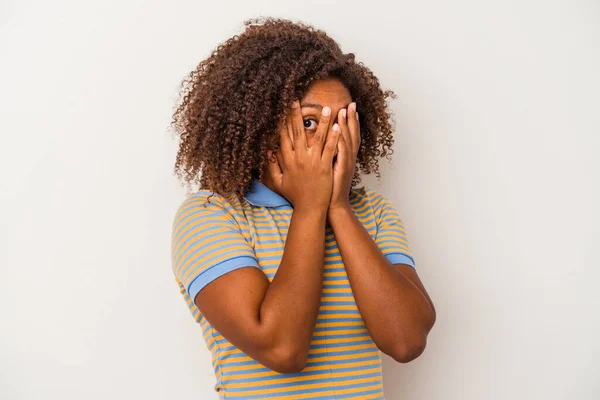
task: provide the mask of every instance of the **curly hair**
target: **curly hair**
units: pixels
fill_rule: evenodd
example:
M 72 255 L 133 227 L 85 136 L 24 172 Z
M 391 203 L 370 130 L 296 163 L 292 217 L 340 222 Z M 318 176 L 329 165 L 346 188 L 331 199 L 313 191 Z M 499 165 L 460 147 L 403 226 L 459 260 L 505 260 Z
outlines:
M 285 120 L 289 108 L 294 100 L 301 99 L 312 82 L 327 77 L 337 77 L 348 89 L 360 112 L 361 141 L 352 186 L 360 182 L 359 171 L 368 174 L 375 172 L 380 178 L 378 158 L 387 156 L 389 160 L 392 153 L 394 121 L 385 99 L 397 97 L 392 90 L 381 90 L 377 77 L 361 62 L 356 62 L 354 53 L 343 53 L 339 45 L 324 32 L 304 23 L 275 18 L 263 17 L 246 20 L 244 31 L 221 44 L 182 81 L 180 95 L 181 103 L 176 107 L 171 124 L 179 138 L 179 144 L 174 171 L 175 175 L 190 188 L 193 184 L 228 198 L 243 197 L 254 178 L 261 179 L 268 161 L 266 155 L 267 150 L 277 150 L 279 143 L 278 128 Z

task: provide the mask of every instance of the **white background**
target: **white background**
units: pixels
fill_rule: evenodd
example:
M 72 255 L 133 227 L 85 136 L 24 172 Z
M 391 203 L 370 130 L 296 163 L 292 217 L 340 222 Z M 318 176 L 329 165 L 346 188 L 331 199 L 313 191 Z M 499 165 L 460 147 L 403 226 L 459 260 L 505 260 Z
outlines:
M 501 399 L 600 399 L 600 259 L 599 255 L 600 109 L 600 4 L 596 1 L 432 1 L 358 2 L 302 1 L 289 2 L 105 1 L 3 1 L 0 6 L 1 253 L 0 264 L 0 397 L 4 399 L 212 399 L 214 380 L 208 350 L 177 289 L 170 267 L 170 232 L 173 215 L 185 192 L 171 174 L 177 145 L 168 128 L 181 79 L 218 44 L 241 30 L 244 19 L 265 14 L 303 20 L 325 30 L 374 71 L 383 86 L 399 94 L 391 105 L 397 120 L 396 149 L 392 165 L 382 162 L 382 180 L 364 179 L 393 200 L 404 219 L 420 275 L 437 307 L 438 318 L 424 355 L 410 364 L 385 363 L 385 388 L 388 399 L 460 400 Z

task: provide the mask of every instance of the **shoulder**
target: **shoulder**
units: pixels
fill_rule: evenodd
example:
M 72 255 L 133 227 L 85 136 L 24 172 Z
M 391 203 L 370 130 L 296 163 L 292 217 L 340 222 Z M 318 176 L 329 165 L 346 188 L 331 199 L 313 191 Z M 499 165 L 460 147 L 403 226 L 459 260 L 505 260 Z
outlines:
M 216 208 L 222 208 L 227 200 L 222 196 L 209 190 L 200 190 L 186 196 L 177 209 L 177 212 L 181 212 L 183 210 L 191 208 L 199 208 L 199 207 L 215 209 Z
M 222 218 L 231 220 L 235 220 L 238 214 L 239 201 L 231 201 L 217 193 L 207 190 L 201 190 L 188 195 L 179 205 L 176 210 L 173 220 L 174 227 L 184 220 L 192 218 L 196 219 L 215 218 Z
M 376 209 L 380 208 L 381 206 L 389 201 L 386 197 L 371 187 L 369 186 L 363 186 L 361 187 L 352 189 L 351 194 L 351 201 L 357 205 L 362 207 L 367 206 L 371 208 Z
M 388 197 L 377 190 L 369 186 L 363 186 L 352 191 L 351 198 L 351 202 L 356 213 L 365 213 L 368 209 L 379 225 L 381 221 L 391 218 L 399 219 L 400 217 L 396 207 Z

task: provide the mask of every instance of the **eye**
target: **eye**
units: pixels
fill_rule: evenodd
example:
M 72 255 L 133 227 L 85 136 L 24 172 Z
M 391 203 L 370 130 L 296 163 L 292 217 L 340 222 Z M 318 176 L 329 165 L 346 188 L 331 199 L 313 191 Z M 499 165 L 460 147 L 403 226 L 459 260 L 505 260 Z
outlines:
M 304 128 L 307 130 L 313 130 L 317 128 L 318 122 L 317 120 L 310 118 L 306 119 L 304 119 Z M 314 125 L 312 124 L 310 123 L 314 123 Z

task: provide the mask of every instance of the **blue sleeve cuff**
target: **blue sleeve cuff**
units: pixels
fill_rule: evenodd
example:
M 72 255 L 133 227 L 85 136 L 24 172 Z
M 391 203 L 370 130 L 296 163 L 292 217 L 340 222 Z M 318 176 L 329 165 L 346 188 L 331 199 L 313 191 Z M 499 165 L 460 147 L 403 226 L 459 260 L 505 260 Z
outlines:
M 416 269 L 414 259 L 410 256 L 406 254 L 402 253 L 391 253 L 385 255 L 388 260 L 393 264 L 404 264 L 409 265 L 414 268 Z
M 188 292 L 192 300 L 193 301 L 200 290 L 217 278 L 227 273 L 237 269 L 250 266 L 260 268 L 255 258 L 247 256 L 241 256 L 229 259 L 214 265 L 200 273 L 198 276 L 193 279 L 188 288 Z

